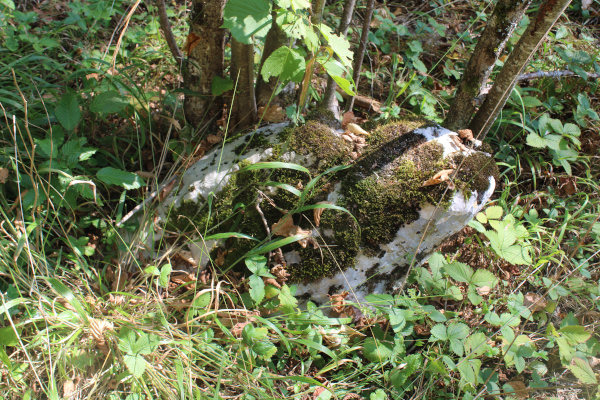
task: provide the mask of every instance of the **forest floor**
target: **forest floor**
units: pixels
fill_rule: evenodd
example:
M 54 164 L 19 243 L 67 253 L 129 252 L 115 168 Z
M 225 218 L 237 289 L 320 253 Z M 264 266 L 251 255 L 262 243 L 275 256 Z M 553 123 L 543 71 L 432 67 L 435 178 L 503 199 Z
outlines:
M 187 125 L 182 112 L 183 77 L 161 34 L 156 7 L 151 3 L 99 0 L 81 2 L 0 0 L 0 140 L 0 204 L 3 220 L 0 224 L 0 396 L 5 399 L 353 399 L 473 399 L 478 398 L 591 399 L 600 397 L 600 84 L 600 1 L 574 1 L 539 50 L 526 72 L 571 70 L 576 76 L 525 80 L 519 84 L 485 140 L 493 150 L 502 177 L 489 204 L 467 227 L 444 243 L 429 261 L 413 269 L 403 294 L 371 296 L 369 304 L 351 304 L 343 293 L 331 296 L 331 304 L 298 306 L 288 287 L 271 287 L 268 301 L 253 303 L 249 274 L 193 269 L 186 253 L 178 251 L 160 259 L 138 259 L 139 269 L 123 263 L 130 239 L 147 222 L 132 218 L 120 229 L 116 225 L 161 183 L 194 157 L 216 132 Z M 442 123 L 461 73 L 493 7 L 485 0 L 377 2 L 358 93 L 367 101 L 376 101 L 376 109 L 355 107 L 354 115 L 362 121 L 384 121 L 412 113 Z M 178 1 L 166 4 L 175 35 L 183 48 L 187 35 L 188 4 Z M 317 68 L 310 93 L 312 108 L 322 95 L 325 74 Z M 353 46 L 357 44 L 365 5 L 359 2 L 349 36 Z M 337 26 L 342 4 L 327 2 L 324 19 L 329 26 Z M 527 25 L 527 18 L 518 27 L 505 52 L 510 51 Z M 477 284 L 482 275 L 491 273 L 493 284 Z M 504 55 L 494 69 L 490 85 L 505 59 Z

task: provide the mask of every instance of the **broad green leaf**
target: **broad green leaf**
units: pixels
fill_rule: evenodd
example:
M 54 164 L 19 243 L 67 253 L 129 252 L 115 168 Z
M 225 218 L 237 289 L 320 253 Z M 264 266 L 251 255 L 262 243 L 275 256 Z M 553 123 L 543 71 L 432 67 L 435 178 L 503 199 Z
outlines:
M 436 324 L 430 331 L 431 334 L 433 339 L 444 341 L 448 339 L 447 330 L 445 325 L 443 324 Z
M 234 85 L 233 81 L 228 78 L 222 78 L 218 76 L 215 76 L 212 81 L 211 88 L 211 93 L 215 96 L 219 96 L 228 91 L 233 89 Z
M 528 145 L 532 147 L 539 148 L 543 148 L 547 146 L 546 140 L 535 133 L 529 133 L 526 139 Z
M 363 345 L 363 354 L 369 361 L 377 363 L 381 363 L 386 361 L 391 356 L 393 348 L 391 343 L 382 342 L 374 338 L 367 338 Z
M 77 126 L 82 115 L 79 106 L 77 99 L 76 94 L 72 92 L 68 92 L 63 96 L 55 109 L 55 116 L 59 122 L 67 131 L 71 131 Z
M 485 213 L 488 219 L 500 219 L 502 216 L 503 212 L 503 208 L 500 206 L 489 206 L 485 211 Z
M 492 288 L 499 282 L 495 275 L 488 271 L 482 269 L 478 269 L 473 275 L 469 282 L 479 287 L 487 286 Z
M 568 367 L 571 371 L 582 383 L 587 384 L 591 384 L 598 385 L 598 379 L 593 371 L 590 366 L 588 362 L 579 358 L 575 358 L 574 361 L 575 365 L 569 365 Z
M 305 9 L 309 7 L 310 7 L 310 1 L 308 0 L 276 0 L 277 5 L 282 8 L 293 8 L 294 10 Z
M 332 76 L 333 79 L 344 92 L 351 96 L 355 96 L 355 92 L 352 89 L 352 83 L 346 79 L 339 76 L 333 75 Z
M 286 284 L 284 284 L 278 296 L 280 303 L 281 311 L 285 313 L 292 313 L 297 305 L 299 301 L 291 294 L 290 287 Z
M 476 216 L 477 221 L 478 221 L 482 224 L 484 224 L 488 222 L 488 219 L 485 213 L 483 212 L 479 212 Z
M 303 78 L 306 67 L 305 60 L 296 50 L 283 46 L 276 50 L 268 57 L 263 66 L 261 72 L 264 80 L 268 81 L 271 76 L 279 77 L 282 81 L 287 82 L 291 81 L 300 82 Z
M 478 332 L 469 336 L 466 340 L 464 345 L 467 356 L 477 357 L 483 354 L 490 347 L 487 343 L 487 337 L 483 332 Z
M 266 340 L 262 340 L 257 342 L 252 346 L 252 350 L 256 352 L 258 355 L 263 356 L 267 356 L 267 358 L 270 358 L 276 351 L 277 350 L 275 346 L 270 342 Z
M 578 126 L 574 124 L 570 123 L 566 123 L 563 128 L 564 134 L 566 134 L 574 136 L 580 136 L 581 132 Z
M 257 304 L 261 303 L 265 295 L 265 291 L 264 287 L 265 285 L 263 280 L 260 276 L 252 274 L 249 278 L 250 289 L 249 292 L 250 296 L 254 301 Z
M 324 24 L 319 27 L 321 32 L 328 42 L 329 47 L 338 55 L 342 64 L 346 66 L 350 66 L 353 58 L 353 53 L 349 50 L 350 45 L 347 39 L 344 38 L 339 35 L 334 34 L 332 29 Z
M 0 328 L 0 345 L 5 346 L 11 346 L 11 347 L 19 345 L 19 336 L 21 329 L 17 328 L 17 332 L 16 333 L 12 326 L 8 326 L 6 327 Z
M 122 97 L 119 92 L 113 91 L 109 91 L 107 92 L 103 92 L 97 95 L 93 100 L 89 107 L 90 111 L 97 113 L 113 113 L 118 112 L 124 109 L 130 102 Z
M 453 300 L 460 301 L 463 299 L 463 295 L 461 291 L 457 286 L 454 285 L 446 289 L 445 294 L 448 298 Z
M 59 151 L 59 145 L 61 144 L 48 138 L 42 140 L 34 139 L 37 146 L 45 157 L 55 159 L 58 157 Z
M 591 333 L 587 332 L 584 327 L 580 326 L 565 326 L 559 330 L 562 336 L 566 338 L 571 345 L 576 345 L 582 343 L 586 341 L 591 337 Z
M 476 387 L 479 383 L 478 380 L 479 373 L 481 366 L 481 360 L 477 359 L 462 359 L 456 366 L 460 373 L 462 379 L 468 383 Z
M 117 185 L 122 187 L 128 190 L 136 189 L 144 185 L 144 181 L 136 174 L 117 169 L 110 167 L 105 167 L 97 172 L 97 178 L 101 181 L 107 184 L 112 185 Z
M 542 105 L 542 102 L 538 99 L 534 97 L 530 96 L 524 96 L 523 98 L 522 96 L 523 105 L 526 107 L 538 107 Z
M 471 267 L 463 263 L 457 262 L 453 262 L 455 263 L 447 264 L 444 268 L 445 272 L 453 279 L 459 282 L 467 283 L 470 281 L 473 274 L 473 271 Z
M 167 288 L 170 280 L 170 276 L 172 269 L 172 268 L 171 264 L 165 264 L 161 269 L 159 281 L 160 286 L 164 288 Z
M 125 364 L 133 376 L 140 378 L 144 373 L 147 365 L 146 361 L 142 356 L 138 354 L 133 354 L 127 353 L 123 355 Z
M 258 275 L 261 270 L 266 266 L 267 262 L 267 258 L 261 255 L 255 255 L 245 259 L 245 263 L 248 268 L 253 274 L 257 274 Z
M 253 43 L 252 36 L 265 36 L 271 27 L 271 3 L 266 0 L 228 0 L 225 6 L 223 15 L 224 19 L 223 27 L 229 29 L 233 37 L 240 43 L 249 44 Z

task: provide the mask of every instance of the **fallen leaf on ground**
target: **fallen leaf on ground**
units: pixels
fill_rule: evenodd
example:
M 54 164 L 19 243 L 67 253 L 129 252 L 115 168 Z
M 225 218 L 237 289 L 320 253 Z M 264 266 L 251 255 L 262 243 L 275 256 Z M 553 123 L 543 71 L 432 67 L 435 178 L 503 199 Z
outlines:
M 422 187 L 434 185 L 439 184 L 445 181 L 449 181 L 450 180 L 450 176 L 454 171 L 454 169 L 448 169 L 437 172 L 432 178 L 431 178 L 422 184 Z
M 461 139 L 473 141 L 474 139 L 472 131 L 469 129 L 465 129 L 461 130 L 458 130 L 458 133 Z
M 528 308 L 533 312 L 542 311 L 547 305 L 547 300 L 542 296 L 532 292 L 528 292 L 524 297 L 523 305 Z
M 280 122 L 284 120 L 286 116 L 285 110 L 284 112 L 281 106 L 273 105 L 268 108 L 264 107 L 259 107 L 258 112 L 259 116 L 261 116 L 263 121 L 270 122 Z
M 577 191 L 576 181 L 577 177 L 569 176 L 571 177 L 560 177 L 559 180 L 559 185 L 560 183 L 559 189 L 561 189 L 564 193 L 565 194 L 570 196 L 575 194 Z
M 71 396 L 75 391 L 75 384 L 73 381 L 69 379 L 70 380 L 65 381 L 63 385 L 63 398 L 69 399 Z
M 287 237 L 298 235 L 306 236 L 307 237 L 297 241 L 304 249 L 310 242 L 314 248 L 318 248 L 318 244 L 315 239 L 311 235 L 313 231 L 303 229 L 296 225 L 294 225 L 293 220 L 291 215 L 287 215 L 289 216 L 284 217 L 283 222 L 281 218 L 277 223 L 273 224 L 271 230 L 274 235 L 277 235 Z
M 516 393 L 516 397 L 521 399 L 525 399 L 529 398 L 528 390 L 526 386 L 523 382 L 519 381 L 514 381 L 506 383 L 509 385 L 514 389 Z
M 487 295 L 490 293 L 491 289 L 491 288 L 487 286 L 484 286 L 476 288 L 478 294 L 481 295 Z
M 4 184 L 6 181 L 9 175 L 9 170 L 6 168 L 0 168 L 0 184 Z
M 332 309 L 334 312 L 341 313 L 344 311 L 345 305 L 345 299 L 349 294 L 348 290 L 343 292 L 339 294 L 329 295 L 328 294 Z
M 317 208 L 313 210 L 313 214 L 314 220 L 316 226 L 319 227 L 320 225 L 321 216 L 325 208 Z M 327 201 L 321 201 L 316 204 L 332 204 L 331 202 Z
M 358 117 L 355 117 L 353 112 L 351 111 L 349 111 L 343 114 L 341 125 L 344 130 L 348 124 L 356 122 L 357 118 Z
M 358 125 L 353 123 L 348 123 L 346 130 L 352 133 L 359 135 L 369 135 L 369 133 L 365 131 L 365 130 Z
M 452 134 L 448 136 L 450 137 L 450 138 L 457 147 L 462 151 L 468 151 L 468 148 L 465 146 L 457 135 Z

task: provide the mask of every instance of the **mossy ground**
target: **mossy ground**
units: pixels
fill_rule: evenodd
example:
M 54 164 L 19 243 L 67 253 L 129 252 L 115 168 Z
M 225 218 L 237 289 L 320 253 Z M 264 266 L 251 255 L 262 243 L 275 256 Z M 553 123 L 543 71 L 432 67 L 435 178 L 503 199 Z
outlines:
M 375 255 L 380 251 L 379 246 L 392 241 L 401 227 L 418 219 L 421 204 L 428 203 L 448 205 L 453 193 L 444 184 L 422 187 L 423 183 L 439 170 L 448 168 L 450 163 L 460 162 L 459 158 L 443 159 L 443 146 L 434 142 L 427 143 L 424 137 L 411 131 L 431 123 L 421 119 L 408 119 L 377 127 L 370 136 L 364 153 L 350 169 L 325 177 L 304 201 L 306 205 L 325 200 L 337 181 L 342 181 L 341 196 L 336 204 L 346 208 L 352 215 L 341 211 L 325 210 L 321 218 L 320 232 L 334 232 L 324 240 L 317 238 L 320 246 L 316 249 L 311 246 L 303 248 L 297 243 L 286 246 L 285 251 L 297 251 L 303 263 L 287 265 L 292 282 L 311 281 L 353 266 L 356 256 L 361 249 Z M 260 207 L 270 227 L 291 210 L 300 206 L 298 196 L 284 190 L 271 191 L 260 184 L 267 181 L 286 183 L 302 191 L 311 178 L 308 174 L 294 170 L 278 169 L 274 170 L 256 170 L 233 174 L 225 188 L 214 198 L 209 214 L 207 204 L 185 203 L 172 213 L 172 221 L 186 221 L 173 223 L 168 228 L 189 231 L 192 226 L 204 234 L 206 227 L 212 228 L 211 233 L 234 231 L 244 233 L 262 241 L 268 240 L 264 222 L 256 208 L 257 189 L 262 191 L 270 198 L 261 202 Z M 276 153 L 280 155 L 282 151 L 293 151 L 301 155 L 312 154 L 317 161 L 309 168 L 313 176 L 332 166 L 349 163 L 352 146 L 342 139 L 332 135 L 328 127 L 316 121 L 309 121 L 305 125 L 284 130 L 278 138 L 283 143 Z M 481 191 L 487 189 L 489 173 L 497 178 L 497 167 L 491 158 L 479 153 L 466 158 L 458 177 L 469 190 Z M 257 242 L 241 239 L 229 239 L 220 246 L 228 251 L 221 269 L 238 268 L 244 271 L 243 256 L 255 246 Z M 294 223 L 304 229 L 313 229 L 313 212 L 294 215 Z M 175 218 L 179 214 L 189 218 Z

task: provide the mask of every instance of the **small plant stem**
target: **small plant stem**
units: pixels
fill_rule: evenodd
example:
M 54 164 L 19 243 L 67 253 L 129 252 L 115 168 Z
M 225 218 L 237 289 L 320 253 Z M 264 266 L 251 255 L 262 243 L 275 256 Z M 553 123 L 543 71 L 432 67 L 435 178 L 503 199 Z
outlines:
M 358 91 L 359 81 L 360 77 L 360 73 L 364 56 L 366 49 L 369 30 L 372 17 L 375 0 L 369 0 L 366 9 L 366 13 L 364 18 L 361 37 L 359 46 L 355 56 L 353 70 L 353 79 L 355 86 L 355 91 Z M 351 111 L 354 103 L 354 95 L 347 103 L 345 109 L 346 112 Z
M 160 24 L 162 30 L 167 44 L 173 56 L 178 63 L 182 61 L 184 57 L 177 45 L 176 39 L 173 34 L 171 25 L 167 15 L 165 4 L 164 0 L 157 0 L 157 4 Z

